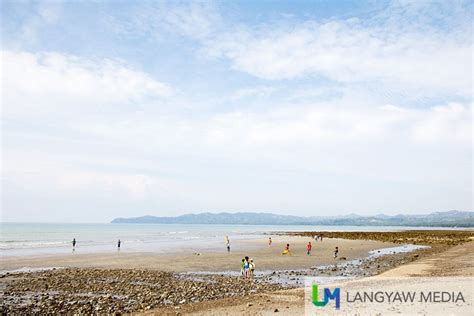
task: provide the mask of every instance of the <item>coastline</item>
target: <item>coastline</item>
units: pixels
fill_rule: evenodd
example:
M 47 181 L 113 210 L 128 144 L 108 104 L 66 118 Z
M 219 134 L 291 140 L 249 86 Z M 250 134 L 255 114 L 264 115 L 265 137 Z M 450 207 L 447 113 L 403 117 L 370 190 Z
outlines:
M 4 257 L 0 263 L 0 271 L 5 271 L 23 268 L 71 267 L 88 268 L 144 269 L 174 272 L 187 272 L 208 271 L 215 272 L 234 271 L 238 272 L 240 268 L 240 260 L 246 256 L 254 258 L 259 270 L 270 270 L 303 269 L 315 265 L 322 265 L 334 262 L 332 255 L 334 247 L 338 246 L 341 250 L 341 256 L 345 256 L 348 260 L 365 257 L 372 250 L 390 247 L 395 244 L 387 242 L 337 239 L 326 239 L 322 242 L 314 242 L 311 238 L 299 236 L 273 235 L 273 242 L 271 247 L 268 246 L 268 239 L 258 239 L 238 240 L 231 242 L 231 252 L 227 253 L 224 242 L 220 248 L 213 248 L 200 251 L 196 249 L 186 249 L 168 253 L 139 252 L 113 251 L 106 253 L 81 253 L 79 247 L 74 253 L 70 251 L 68 255 L 47 255 Z M 288 257 L 280 256 L 286 242 L 291 244 L 292 256 Z M 306 245 L 308 241 L 313 241 L 313 256 L 306 256 Z
M 255 294 L 251 297 L 242 297 L 235 299 L 223 299 L 216 302 L 205 302 L 183 306 L 178 309 L 164 307 L 142 314 L 146 315 L 159 314 L 174 315 L 178 314 L 197 315 L 274 315 L 276 311 L 289 315 L 305 315 L 305 294 L 303 288 L 295 288 Z M 474 240 L 451 247 L 443 247 L 432 253 L 419 256 L 415 261 L 392 268 L 381 274 L 361 279 L 376 287 L 383 280 L 388 277 L 405 279 L 399 283 L 400 287 L 417 287 L 416 281 L 411 281 L 410 277 L 474 277 Z M 439 314 L 436 303 L 431 310 L 425 310 L 424 315 Z M 411 310 L 403 310 L 399 308 L 391 311 L 395 314 L 409 314 Z
M 2 268 L 37 267 L 66 267 L 70 268 L 39 272 L 2 275 L 1 281 L 2 295 L 5 299 L 2 310 L 30 312 L 35 308 L 39 311 L 67 312 L 73 311 L 109 313 L 117 311 L 172 314 L 177 313 L 240 313 L 258 308 L 263 311 L 270 311 L 276 304 L 291 314 L 293 309 L 300 312 L 304 294 L 298 284 L 290 283 L 296 289 L 285 289 L 284 282 L 272 282 L 273 279 L 288 280 L 311 275 L 337 276 L 352 273 L 344 264 L 359 259 L 363 263 L 356 268 L 353 277 L 372 277 L 407 267 L 408 271 L 414 270 L 412 265 L 435 258 L 444 258 L 440 254 L 459 249 L 449 259 L 452 265 L 459 265 L 459 258 L 472 259 L 472 242 L 467 242 L 465 234 L 456 234 L 447 239 L 431 238 L 429 233 L 421 234 L 410 232 L 396 232 L 401 240 L 389 242 L 385 233 L 370 232 L 371 236 L 359 235 L 361 239 L 324 238 L 324 242 L 315 242 L 312 256 L 305 256 L 305 246 L 311 235 L 299 236 L 278 235 L 274 237 L 273 247 L 268 247 L 265 239 L 241 241 L 250 251 L 227 254 L 223 251 L 203 253 L 199 255 L 177 253 L 166 255 L 125 253 L 104 255 L 76 254 L 69 256 L 56 256 L 28 258 L 8 258 L 2 261 Z M 399 245 L 410 236 L 416 236 L 418 243 L 426 243 L 432 247 L 411 252 L 383 256 L 364 261 L 370 251 Z M 258 271 L 269 271 L 252 282 L 231 276 L 225 271 L 238 271 L 240 257 L 247 254 L 255 258 Z M 280 256 L 285 242 L 292 244 L 293 256 L 289 257 Z M 82 309 L 81 293 L 92 293 L 91 303 Z M 35 297 L 34 305 L 11 305 L 25 298 Z M 346 260 L 334 260 L 331 253 L 336 244 L 341 249 L 340 256 Z M 125 279 L 142 285 L 134 287 L 118 286 Z M 91 289 L 87 283 L 97 279 L 105 281 Z M 461 274 L 472 270 L 472 261 L 463 262 L 464 266 L 471 265 L 470 269 L 456 272 Z M 63 282 L 74 285 L 67 288 L 59 286 Z M 158 286 L 142 287 L 148 283 L 153 283 Z M 133 294 L 124 296 L 124 289 Z M 182 293 L 173 296 L 170 291 Z M 251 305 L 241 305 L 251 300 Z M 64 306 L 55 304 L 60 301 Z M 323 269 L 316 268 L 326 265 Z

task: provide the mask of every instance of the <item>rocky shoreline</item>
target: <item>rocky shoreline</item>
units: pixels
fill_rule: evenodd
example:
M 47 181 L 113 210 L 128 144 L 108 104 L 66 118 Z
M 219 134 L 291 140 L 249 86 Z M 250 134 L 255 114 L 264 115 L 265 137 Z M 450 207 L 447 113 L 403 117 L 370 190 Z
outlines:
M 276 291 L 286 288 L 300 287 L 304 285 L 304 278 L 308 276 L 317 277 L 333 277 L 356 278 L 375 275 L 392 268 L 415 260 L 422 256 L 444 249 L 444 246 L 426 249 L 420 249 L 414 252 L 388 255 L 372 258 L 367 258 L 348 261 L 338 259 L 334 264 L 307 269 L 278 271 L 268 271 L 257 273 L 255 280 L 245 280 L 227 273 L 199 274 L 181 274 L 149 270 L 69 268 L 65 269 L 54 269 L 45 271 L 12 273 L 2 275 L 0 280 L 2 301 L 0 308 L 0 314 L 70 314 L 116 314 L 142 312 L 159 307 L 167 307 L 178 312 L 182 305 L 228 298 L 243 297 L 259 293 Z
M 161 306 L 171 306 L 178 307 L 184 304 L 206 301 L 238 296 L 244 296 L 262 292 L 282 289 L 277 285 L 264 282 L 260 280 L 243 280 L 235 277 L 207 276 L 198 280 L 185 279 L 172 273 L 148 270 L 104 269 L 57 269 L 41 272 L 8 274 L 2 277 L 2 301 L 0 309 L 0 314 L 63 314 L 67 313 L 92 314 L 118 314 L 145 311 Z
M 447 249 L 447 247 L 432 247 L 424 249 L 419 249 L 412 252 L 403 253 L 389 254 L 377 257 L 370 257 L 346 261 L 344 257 L 335 260 L 334 264 L 319 266 L 315 266 L 308 269 L 281 271 L 275 271 L 268 275 L 263 276 L 261 279 L 267 282 L 279 284 L 285 287 L 300 287 L 304 285 L 305 277 L 313 277 L 320 278 L 322 284 L 325 278 L 331 279 L 338 278 L 357 279 L 377 275 L 384 272 L 401 265 L 406 264 L 427 256 Z
M 231 273 L 194 274 L 190 273 L 175 273 L 141 269 L 110 269 L 76 268 L 53 269 L 45 271 L 9 273 L 0 276 L 0 293 L 2 300 L 0 307 L 0 315 L 47 314 L 117 314 L 143 312 L 157 308 L 165 307 L 170 310 L 178 312 L 184 305 L 227 298 L 245 297 L 259 293 L 267 293 L 284 289 L 304 286 L 304 277 L 360 278 L 379 274 L 390 269 L 445 250 L 455 245 L 471 240 L 474 232 L 444 232 L 445 234 L 422 232 L 399 232 L 395 233 L 385 232 L 371 233 L 359 232 L 324 233 L 325 238 L 367 239 L 406 243 L 430 244 L 430 248 L 418 249 L 412 252 L 400 253 L 349 260 L 341 257 L 332 264 L 305 269 L 278 271 L 257 271 L 255 280 L 244 280 Z M 315 232 L 299 232 L 290 234 L 306 236 L 315 236 Z
M 344 257 L 339 258 L 332 264 L 318 266 L 314 266 L 308 269 L 296 269 L 268 271 L 256 271 L 255 276 L 256 280 L 271 284 L 276 284 L 284 288 L 290 288 L 303 287 L 305 283 L 305 277 L 314 277 L 321 278 L 322 283 L 324 278 L 341 278 L 354 279 L 367 277 L 377 275 L 398 266 L 409 263 L 432 254 L 442 252 L 450 247 L 442 245 L 434 245 L 429 247 L 417 249 L 413 251 L 398 253 L 389 253 L 379 256 L 376 255 L 358 259 L 348 260 Z M 234 275 L 238 273 L 185 273 L 188 278 L 198 277 L 203 278 L 219 275 L 223 277 Z
M 408 230 L 395 232 L 391 231 L 383 232 L 362 232 L 358 231 L 350 232 L 316 232 L 312 231 L 298 232 L 284 232 L 286 233 L 275 232 L 274 234 L 297 236 L 313 237 L 319 234 L 323 234 L 323 238 L 336 238 L 354 240 L 370 240 L 395 243 L 398 244 L 413 244 L 417 245 L 421 244 L 426 245 L 444 245 L 453 246 L 468 242 L 474 239 L 474 230 Z

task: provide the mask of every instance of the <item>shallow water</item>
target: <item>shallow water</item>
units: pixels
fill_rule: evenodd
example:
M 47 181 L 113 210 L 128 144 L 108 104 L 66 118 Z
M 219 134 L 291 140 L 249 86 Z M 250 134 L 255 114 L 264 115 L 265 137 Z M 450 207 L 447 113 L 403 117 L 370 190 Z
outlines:
M 400 246 L 377 249 L 369 252 L 368 256 L 347 261 L 339 262 L 333 263 L 335 264 L 314 266 L 308 269 L 274 270 L 255 271 L 254 275 L 256 279 L 261 279 L 271 283 L 279 284 L 285 287 L 297 287 L 304 286 L 305 276 L 310 276 L 318 280 L 319 284 L 325 284 L 348 279 L 353 279 L 363 276 L 359 274 L 360 267 L 365 261 L 385 256 L 412 252 L 416 250 L 430 248 L 430 246 L 416 245 L 410 244 L 400 245 Z M 184 277 L 189 277 L 193 278 L 200 277 L 207 275 L 216 275 L 231 276 L 235 277 L 240 276 L 240 271 L 207 272 L 203 271 L 199 272 L 190 272 L 180 274 Z M 337 266 L 338 270 L 346 270 L 347 276 L 336 276 L 318 275 L 318 271 L 327 270 Z
M 59 269 L 63 269 L 63 267 L 24 267 L 20 268 L 11 270 L 2 270 L 0 271 L 0 275 L 10 274 L 23 273 L 30 273 L 47 271 Z
M 411 252 L 420 249 L 425 249 L 430 248 L 430 246 L 420 245 L 407 244 L 405 245 L 397 246 L 393 247 L 385 248 L 369 251 L 369 258 L 374 258 L 390 254 L 392 254 Z
M 218 249 L 225 249 L 225 235 L 230 237 L 232 250 L 239 250 L 238 245 L 232 242 L 237 240 L 266 238 L 272 232 L 299 231 L 397 231 L 410 229 L 410 227 L 370 226 L 318 226 L 296 225 L 214 225 L 190 224 L 186 225 L 178 224 L 74 224 L 0 223 L 0 256 L 23 256 L 72 253 L 72 247 L 71 242 L 74 237 L 77 241 L 75 253 L 108 253 L 117 251 L 117 242 L 119 238 L 122 242 L 120 252 L 151 252 L 158 253 L 181 252 L 199 252 Z M 422 226 L 413 229 L 424 229 Z M 430 226 L 428 229 L 438 229 Z
M 314 266 L 309 269 L 273 270 L 257 270 L 254 274 L 256 280 L 282 285 L 284 287 L 302 287 L 305 283 L 305 277 L 310 276 L 318 281 L 318 284 L 325 284 L 343 280 L 355 279 L 364 276 L 360 274 L 360 269 L 362 265 L 371 259 L 398 254 L 411 252 L 421 249 L 430 248 L 430 246 L 407 244 L 394 247 L 382 248 L 370 251 L 366 257 L 340 262 L 333 263 L 335 264 Z M 215 272 L 201 271 L 191 272 L 178 273 L 177 275 L 183 278 L 197 280 L 204 278 L 209 275 L 217 275 L 235 277 L 240 277 L 240 271 L 217 271 Z M 36 268 L 24 267 L 19 269 L 0 271 L 0 276 L 9 273 L 38 272 L 63 268 L 59 267 L 42 267 Z M 319 272 L 323 270 L 329 270 L 336 266 L 340 270 L 345 270 L 346 276 L 339 276 L 321 275 Z

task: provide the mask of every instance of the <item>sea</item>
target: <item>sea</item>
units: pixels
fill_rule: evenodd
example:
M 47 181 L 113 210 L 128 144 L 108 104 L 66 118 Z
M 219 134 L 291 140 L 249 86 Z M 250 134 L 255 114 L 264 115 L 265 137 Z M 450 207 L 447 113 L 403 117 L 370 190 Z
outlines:
M 444 230 L 457 228 L 381 226 L 318 226 L 296 225 L 242 225 L 168 224 L 64 224 L 56 223 L 0 223 L 0 257 L 50 255 L 72 253 L 99 253 L 119 251 L 123 252 L 142 252 L 165 253 L 189 252 L 193 253 L 216 249 L 225 249 L 225 241 L 227 235 L 233 250 L 241 250 L 238 248 L 244 246 L 238 240 L 246 240 L 267 238 L 278 232 L 301 231 L 314 231 L 318 232 L 331 231 L 390 231 L 436 229 Z M 73 237 L 77 243 L 73 251 L 72 244 Z M 118 251 L 117 243 L 120 238 L 121 246 Z M 252 247 L 252 243 L 246 243 L 245 247 Z

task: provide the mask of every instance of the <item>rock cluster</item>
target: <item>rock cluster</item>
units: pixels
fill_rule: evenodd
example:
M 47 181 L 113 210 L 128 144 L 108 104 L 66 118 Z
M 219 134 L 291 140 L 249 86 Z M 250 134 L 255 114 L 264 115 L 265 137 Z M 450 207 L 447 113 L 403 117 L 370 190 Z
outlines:
M 408 231 L 390 232 L 323 232 L 323 238 L 336 238 L 356 240 L 372 240 L 402 244 L 415 244 L 438 245 L 456 245 L 468 242 L 474 239 L 474 231 L 463 231 L 429 230 L 425 231 L 421 230 L 406 230 Z M 321 233 L 319 232 L 294 232 L 285 234 L 300 236 L 308 236 L 312 237 Z
M 0 310 L 0 314 L 116 314 L 143 311 L 166 305 L 173 306 L 196 302 L 214 300 L 228 297 L 243 296 L 255 293 L 280 289 L 280 286 L 259 281 L 245 280 L 233 277 L 215 275 L 193 280 L 178 277 L 172 273 L 148 270 L 102 269 L 74 269 L 68 268 L 32 273 L 22 273 L 8 276 L 4 279 L 12 278 L 4 285 Z
M 411 252 L 405 253 L 390 254 L 378 257 L 371 257 L 346 261 L 336 261 L 332 264 L 321 266 L 315 266 L 310 269 L 279 271 L 274 271 L 266 275 L 261 276 L 262 281 L 279 284 L 285 287 L 300 287 L 304 285 L 305 281 L 305 277 L 334 277 L 361 278 L 376 275 L 400 265 L 408 263 L 418 259 L 419 257 L 435 253 L 444 247 L 439 246 L 434 248 L 418 249 L 415 254 Z

